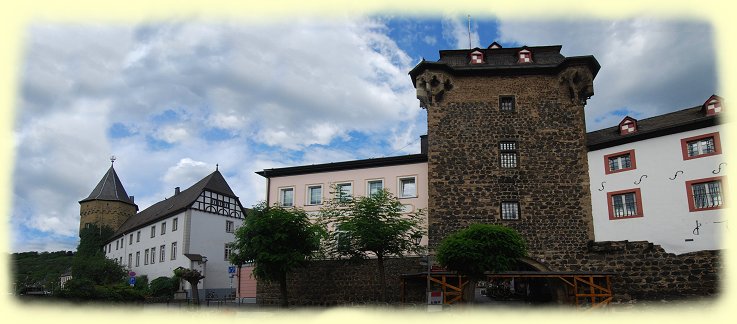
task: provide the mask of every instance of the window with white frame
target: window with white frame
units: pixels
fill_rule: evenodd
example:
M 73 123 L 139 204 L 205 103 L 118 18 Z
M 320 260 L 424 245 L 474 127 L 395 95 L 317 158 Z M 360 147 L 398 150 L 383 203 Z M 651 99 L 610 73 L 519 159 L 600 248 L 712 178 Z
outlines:
M 161 225 L 161 233 L 159 234 L 164 235 L 166 231 L 166 222 L 162 222 Z
M 144 254 L 144 265 L 148 265 L 149 263 L 149 259 L 150 253 L 149 249 L 145 249 Z
M 384 185 L 383 180 L 379 179 L 377 180 L 368 180 L 367 183 L 367 191 L 368 196 L 372 196 L 384 189 Z
M 155 263 L 156 257 L 156 249 L 157 248 L 153 247 L 151 249 L 151 255 L 150 263 L 153 264 Z
M 172 221 L 172 232 L 177 230 L 178 226 L 178 218 L 174 218 Z
M 683 158 L 685 160 L 700 158 L 713 155 L 721 154 L 721 144 L 719 132 L 715 132 L 681 139 L 681 143 Z
M 310 185 L 308 186 L 307 187 L 307 195 L 306 200 L 308 203 L 308 205 L 321 205 L 322 203 L 322 185 Z
M 150 236 L 151 238 L 155 237 L 156 233 L 156 227 L 154 224 L 151 228 L 151 236 Z
M 723 197 L 722 182 L 722 178 L 712 178 L 710 179 L 704 179 L 688 181 L 687 186 L 690 201 L 689 204 L 690 211 L 697 211 L 721 208 L 724 204 Z
M 172 242 L 171 245 L 171 260 L 176 260 L 177 250 L 177 242 Z
M 290 207 L 294 206 L 294 188 L 280 188 L 279 191 L 279 202 L 280 206 L 286 207 Z
M 518 220 L 520 217 L 519 202 L 515 201 L 505 201 L 501 203 L 501 219 L 506 220 Z
M 160 253 L 159 258 L 159 262 L 164 262 L 165 260 L 165 245 L 161 245 L 159 248 Z
M 630 154 L 625 154 L 618 156 L 609 158 L 609 162 L 610 170 L 615 171 L 621 169 L 623 169 L 630 168 L 631 164 Z
M 607 193 L 609 214 L 610 219 L 621 219 L 639 217 L 643 217 L 642 204 L 642 200 L 639 188 L 624 190 Z
M 700 155 L 710 154 L 715 152 L 715 146 L 713 137 L 704 138 L 687 142 L 687 152 L 689 157 L 692 157 Z
M 129 244 L 130 246 L 133 242 L 133 234 L 132 232 L 129 236 Z
M 232 252 L 232 250 L 229 244 L 227 242 L 224 247 L 224 259 L 225 261 L 229 261 L 229 258 Z
M 232 221 L 226 220 L 225 229 L 227 234 L 228 233 L 233 233 L 234 231 L 234 222 Z
M 140 242 L 141 231 L 139 231 L 141 230 L 137 231 L 136 236 L 136 242 Z
M 136 267 L 140 266 L 140 251 L 137 251 L 136 254 L 135 265 Z
M 343 202 L 350 201 L 352 198 L 353 193 L 352 192 L 352 183 L 348 182 L 344 182 L 346 183 L 336 183 L 335 186 L 335 199 L 338 201 Z
M 413 177 L 400 177 L 398 180 L 398 188 L 399 198 L 413 198 L 417 197 L 416 177 L 412 176 Z
M 128 261 L 127 265 L 129 269 L 130 268 L 133 266 L 132 259 L 132 255 L 133 257 L 132 253 L 129 253 L 128 257 Z
M 518 164 L 517 163 L 517 142 L 513 141 L 503 141 L 499 143 L 500 151 L 500 164 L 502 168 L 516 168 Z

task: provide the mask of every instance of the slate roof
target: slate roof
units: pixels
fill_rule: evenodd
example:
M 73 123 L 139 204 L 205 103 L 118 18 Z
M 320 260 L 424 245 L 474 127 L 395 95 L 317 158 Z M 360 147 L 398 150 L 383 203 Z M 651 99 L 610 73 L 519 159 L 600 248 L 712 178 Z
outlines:
M 408 155 L 358 160 L 331 163 L 307 165 L 301 166 L 267 169 L 255 173 L 267 178 L 293 175 L 306 174 L 335 171 L 360 169 L 417 163 L 427 162 L 427 154 L 414 154 Z
M 133 216 L 123 223 L 112 237 L 118 237 L 123 234 L 132 230 L 139 228 L 184 211 L 193 204 L 204 190 L 206 190 L 235 198 L 238 203 L 240 208 L 245 211 L 240 202 L 219 171 L 215 171 L 190 187 L 182 191 L 178 194 L 172 197 L 167 198 L 147 208 Z
M 689 108 L 657 116 L 639 120 L 637 122 L 637 132 L 625 135 L 620 135 L 618 126 L 611 127 L 587 133 L 586 135 L 587 147 L 591 151 L 647 139 L 662 136 L 698 129 L 720 124 L 721 121 L 718 115 L 706 116 L 703 110 L 703 105 Z
M 481 48 L 449 50 L 439 50 L 440 57 L 438 61 L 420 61 L 409 73 L 413 83 L 417 83 L 415 78 L 427 69 L 442 70 L 454 75 L 516 75 L 548 73 L 553 74 L 570 65 L 585 65 L 590 67 L 594 78 L 600 69 L 600 65 L 593 55 L 583 56 L 566 57 L 559 53 L 562 46 L 556 45 L 552 46 L 539 46 L 508 48 L 485 49 Z M 532 51 L 532 63 L 518 63 L 518 52 L 524 49 Z M 484 52 L 484 64 L 470 64 L 470 54 L 474 51 Z
M 133 205 L 135 206 L 135 204 L 130 198 L 126 192 L 119 178 L 112 165 L 87 198 L 83 199 L 79 203 L 95 200 L 118 201 Z

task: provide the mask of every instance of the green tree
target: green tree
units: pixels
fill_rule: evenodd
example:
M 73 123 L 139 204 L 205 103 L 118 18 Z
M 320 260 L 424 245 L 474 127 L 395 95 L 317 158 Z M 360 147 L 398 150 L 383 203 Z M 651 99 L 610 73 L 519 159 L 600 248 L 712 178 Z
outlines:
M 63 298 L 69 298 L 79 300 L 129 301 L 142 299 L 142 294 L 131 293 L 125 284 L 126 270 L 116 262 L 106 257 L 103 251 L 103 245 L 114 235 L 111 228 L 93 226 L 80 230 L 80 242 L 72 260 L 72 280 L 68 281 L 60 295 Z
M 386 190 L 381 190 L 372 195 L 353 199 L 337 199 L 329 203 L 322 211 L 323 219 L 331 223 L 334 230 L 328 234 L 329 250 L 331 254 L 356 258 L 368 258 L 375 255 L 377 262 L 377 267 L 381 289 L 381 301 L 386 302 L 387 298 L 386 293 L 385 258 L 389 256 L 402 256 L 409 253 L 420 253 L 424 250 L 420 244 L 420 240 L 426 232 L 423 226 L 424 210 L 419 210 L 412 213 L 403 213 L 404 207 L 401 201 Z
M 469 278 L 469 282 L 464 288 L 464 299 L 469 302 L 473 301 L 476 282 L 485 278 L 485 271 L 500 272 L 509 270 L 519 258 L 524 257 L 527 252 L 525 240 L 514 229 L 498 225 L 484 224 L 472 224 L 467 228 L 454 233 L 442 240 L 436 251 L 436 257 L 440 264 Z
M 150 282 L 150 292 L 153 297 L 162 297 L 167 299 L 171 299 L 174 295 L 174 293 L 178 290 L 179 286 L 179 278 L 175 277 L 160 277 L 155 279 Z
M 233 249 L 230 259 L 232 264 L 241 265 L 247 262 L 253 262 L 254 266 L 253 273 L 257 279 L 278 283 L 281 296 L 280 301 L 282 307 L 288 307 L 287 282 L 287 274 L 306 263 L 320 247 L 321 229 L 319 225 L 310 223 L 307 215 L 303 210 L 295 208 L 286 209 L 278 206 L 269 207 L 264 202 L 253 207 L 245 220 L 244 225 L 238 228 L 235 233 L 235 242 L 231 245 Z
M 80 230 L 80 242 L 78 246 L 77 251 L 72 261 L 72 278 L 87 279 L 98 285 L 108 285 L 121 283 L 125 280 L 126 272 L 124 268 L 113 260 L 106 258 L 103 250 L 103 246 L 108 239 L 112 237 L 113 231 L 107 226 L 99 227 L 94 225 Z

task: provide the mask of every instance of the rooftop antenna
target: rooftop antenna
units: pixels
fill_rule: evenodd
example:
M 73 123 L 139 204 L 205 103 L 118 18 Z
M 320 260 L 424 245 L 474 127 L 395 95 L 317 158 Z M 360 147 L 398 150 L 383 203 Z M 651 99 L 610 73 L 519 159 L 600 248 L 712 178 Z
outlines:
M 111 165 L 115 163 L 113 162 L 117 159 L 115 155 L 113 155 L 110 157 Z
M 219 165 L 220 164 L 216 164 L 216 171 L 218 171 Z
M 469 45 L 469 49 L 473 48 L 472 47 L 471 38 L 471 32 L 470 17 L 470 13 L 468 16 L 468 31 Z

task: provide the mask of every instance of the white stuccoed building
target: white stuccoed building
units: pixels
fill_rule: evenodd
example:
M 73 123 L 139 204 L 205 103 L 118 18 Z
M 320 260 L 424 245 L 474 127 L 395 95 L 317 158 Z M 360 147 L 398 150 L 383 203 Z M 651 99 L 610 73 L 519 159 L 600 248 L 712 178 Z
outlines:
M 703 105 L 641 120 L 626 117 L 616 126 L 588 133 L 587 140 L 589 149 L 588 158 L 595 237 L 596 241 L 645 240 L 660 245 L 668 252 L 678 254 L 696 251 L 722 249 L 722 235 L 726 232 L 728 211 L 725 204 L 727 187 L 726 146 L 722 144 L 727 128 L 722 122 L 721 98 L 712 95 Z
M 174 269 L 180 267 L 196 269 L 202 272 L 205 277 L 198 286 L 201 299 L 208 296 L 225 297 L 235 297 L 237 286 L 237 280 L 229 270 L 232 266 L 228 260 L 230 250 L 226 245 L 234 240 L 234 230 L 243 223 L 246 211 L 220 172 L 216 170 L 189 188 L 182 191 L 176 188 L 173 196 L 165 199 L 128 218 L 116 231 L 112 238 L 104 247 L 107 257 L 117 261 L 138 276 L 145 275 L 151 280 L 161 277 L 172 277 Z M 188 290 L 188 296 L 191 297 L 190 286 L 185 283 L 184 289 Z

